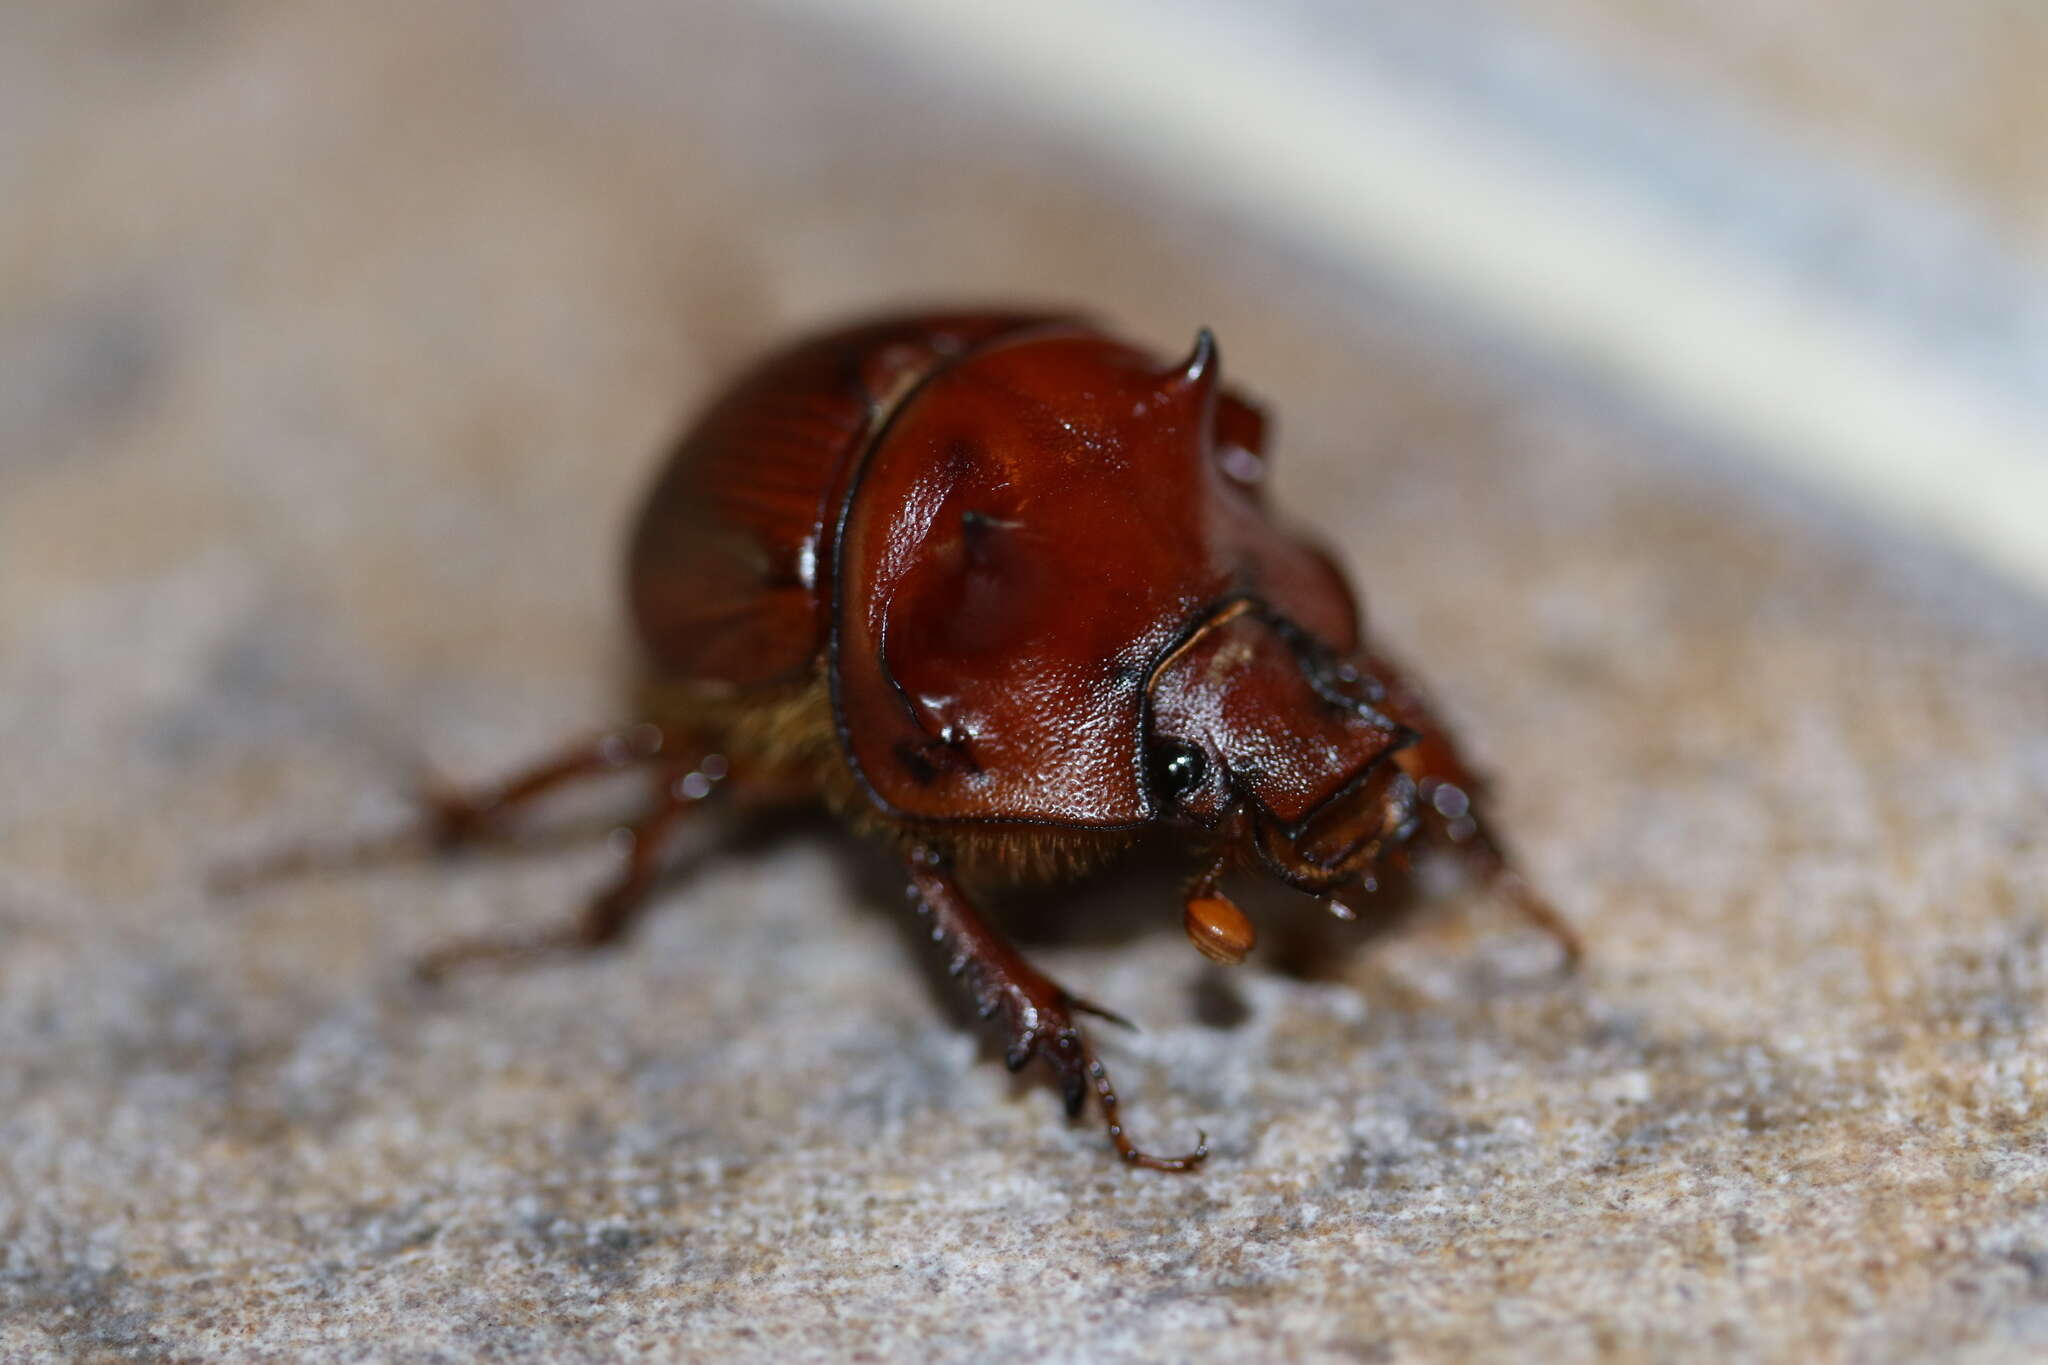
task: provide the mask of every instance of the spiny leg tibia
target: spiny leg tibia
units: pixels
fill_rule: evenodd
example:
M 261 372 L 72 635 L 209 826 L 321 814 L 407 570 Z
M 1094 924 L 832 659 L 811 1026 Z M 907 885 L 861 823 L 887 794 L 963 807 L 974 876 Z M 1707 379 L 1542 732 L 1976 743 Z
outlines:
M 1159 1157 L 1137 1148 L 1122 1126 L 1118 1100 L 1105 1069 L 1073 1019 L 1076 1012 L 1092 1013 L 1123 1023 L 1116 1015 L 1071 996 L 1037 970 L 980 914 L 937 852 L 919 847 L 906 860 L 910 894 L 919 913 L 930 921 L 932 938 L 950 953 L 949 973 L 966 978 L 983 1018 L 1000 1017 L 1007 1036 L 1006 1066 L 1015 1073 L 1036 1057 L 1044 1059 L 1058 1079 L 1069 1116 L 1079 1116 L 1092 1089 L 1103 1115 L 1109 1137 L 1122 1159 L 1131 1164 L 1164 1171 L 1193 1171 L 1208 1154 L 1204 1136 L 1187 1155 Z

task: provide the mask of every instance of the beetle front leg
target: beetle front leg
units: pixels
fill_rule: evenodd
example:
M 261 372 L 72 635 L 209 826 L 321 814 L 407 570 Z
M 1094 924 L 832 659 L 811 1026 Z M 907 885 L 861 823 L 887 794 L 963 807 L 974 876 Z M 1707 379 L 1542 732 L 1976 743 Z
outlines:
M 1122 1127 L 1117 1096 L 1105 1070 L 1073 1018 L 1076 1012 L 1092 1013 L 1122 1023 L 1116 1015 L 1070 995 L 1038 971 L 980 914 L 937 852 L 920 846 L 906 859 L 910 895 L 919 913 L 931 922 L 931 937 L 950 953 L 949 973 L 966 978 L 982 1018 L 1000 1018 L 1006 1033 L 1005 1065 L 1015 1073 L 1035 1058 L 1043 1058 L 1058 1079 L 1069 1117 L 1078 1117 L 1092 1089 L 1114 1147 L 1127 1163 L 1157 1170 L 1181 1172 L 1195 1169 L 1207 1155 L 1206 1137 L 1200 1137 L 1194 1150 L 1184 1155 L 1163 1158 L 1139 1150 Z
M 1396 764 L 1417 784 L 1417 809 L 1424 831 L 1437 842 L 1451 847 L 1525 918 L 1559 944 L 1569 970 L 1584 957 L 1584 942 L 1575 929 L 1519 872 L 1477 809 L 1482 785 L 1463 760 L 1446 728 L 1437 720 L 1420 694 L 1396 670 L 1375 659 L 1369 667 L 1388 689 L 1383 705 L 1389 714 L 1418 733 L 1416 742 L 1395 755 Z

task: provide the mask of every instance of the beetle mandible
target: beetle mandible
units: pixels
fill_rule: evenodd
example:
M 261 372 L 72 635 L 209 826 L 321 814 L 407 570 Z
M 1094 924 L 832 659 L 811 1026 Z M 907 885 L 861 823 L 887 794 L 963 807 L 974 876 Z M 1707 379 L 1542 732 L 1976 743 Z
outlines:
M 1009 1068 L 1047 1062 L 1073 1116 L 1094 1096 L 1119 1155 L 1139 1167 L 1192 1170 L 1208 1148 L 1163 1157 L 1140 1150 L 1121 1126 L 1115 1092 L 1076 1016 L 1109 1014 L 1043 976 L 983 917 L 967 887 L 1081 873 L 1123 852 L 1146 826 L 1182 830 L 1197 856 L 1182 904 L 1186 933 L 1208 958 L 1237 963 L 1254 945 L 1253 925 L 1220 886 L 1229 870 L 1246 867 L 1326 900 L 1340 917 L 1418 835 L 1467 856 L 1576 959 L 1575 934 L 1510 868 L 1478 808 L 1479 786 L 1420 692 L 1366 640 L 1346 577 L 1321 549 L 1277 523 L 1265 500 L 1266 420 L 1255 402 L 1221 382 L 1217 344 L 1204 329 L 1186 359 L 1167 364 L 1079 319 L 1021 312 L 955 312 L 884 318 L 810 337 L 757 363 L 682 436 L 646 501 L 628 546 L 627 595 L 646 663 L 643 721 L 572 748 L 494 787 L 432 797 L 422 833 L 443 847 L 477 839 L 529 800 L 578 778 L 643 767 L 653 779 L 622 870 L 579 919 L 543 936 L 457 942 L 421 964 L 430 977 L 461 964 L 614 941 L 644 906 L 675 830 L 713 794 L 754 804 L 814 800 L 900 857 L 912 905 L 1004 1039 Z

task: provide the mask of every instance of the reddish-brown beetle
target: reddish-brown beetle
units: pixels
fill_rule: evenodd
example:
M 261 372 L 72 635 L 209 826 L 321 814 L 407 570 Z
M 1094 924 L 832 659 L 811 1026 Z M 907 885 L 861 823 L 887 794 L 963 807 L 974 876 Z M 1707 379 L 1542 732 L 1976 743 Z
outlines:
M 1251 922 L 1219 889 L 1227 870 L 1246 865 L 1328 901 L 1338 915 L 1419 830 L 1470 855 L 1575 957 L 1572 932 L 1511 873 L 1471 802 L 1477 786 L 1418 692 L 1366 644 L 1351 590 L 1326 554 L 1277 525 L 1263 502 L 1264 420 L 1257 406 L 1220 383 L 1216 344 L 1204 330 L 1187 360 L 1168 365 L 1075 319 L 977 312 L 892 318 L 812 337 L 757 364 L 682 439 L 648 500 L 631 541 L 627 586 L 649 668 L 644 722 L 576 748 L 493 789 L 435 799 L 427 832 L 443 846 L 475 838 L 527 800 L 577 777 L 644 765 L 655 781 L 623 872 L 578 922 L 543 938 L 460 943 L 429 960 L 425 969 L 614 940 L 644 902 L 673 829 L 714 790 L 756 803 L 815 799 L 900 854 L 915 908 L 1006 1038 L 1011 1070 L 1043 1057 L 1076 1115 L 1093 1091 L 1119 1154 L 1136 1165 L 1186 1171 L 1207 1152 L 1160 1158 L 1139 1150 L 1120 1126 L 1116 1096 L 1074 1015 L 1106 1014 L 1042 976 L 984 920 L 964 886 L 1077 873 L 1126 849 L 1143 826 L 1176 826 L 1202 850 L 1183 905 L 1187 934 L 1210 959 L 1240 962 L 1254 943 Z

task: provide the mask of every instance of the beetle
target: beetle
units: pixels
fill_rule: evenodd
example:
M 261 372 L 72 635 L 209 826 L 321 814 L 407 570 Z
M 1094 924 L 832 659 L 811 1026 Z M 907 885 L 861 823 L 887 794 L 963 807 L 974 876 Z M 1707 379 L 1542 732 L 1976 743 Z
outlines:
M 1080 318 L 1017 310 L 882 317 L 806 338 L 757 362 L 682 435 L 646 499 L 627 548 L 626 595 L 646 665 L 637 724 L 579 743 L 495 786 L 432 796 L 420 832 L 442 847 L 479 840 L 525 803 L 574 780 L 636 767 L 653 775 L 621 869 L 578 919 L 540 935 L 455 942 L 421 963 L 429 978 L 466 964 L 611 943 L 644 907 L 676 830 L 715 796 L 754 805 L 813 800 L 899 857 L 912 907 L 1002 1037 L 1009 1069 L 1046 1062 L 1073 1117 L 1094 1097 L 1117 1153 L 1132 1165 L 1184 1172 L 1207 1156 L 1206 1137 L 1182 1156 L 1147 1153 L 1123 1129 L 1115 1090 L 1078 1017 L 1118 1018 L 1044 976 L 985 918 L 969 888 L 1079 875 L 1124 852 L 1146 828 L 1171 827 L 1196 853 L 1182 905 L 1186 934 L 1213 961 L 1241 962 L 1256 942 L 1251 920 L 1221 889 L 1227 872 L 1247 868 L 1326 901 L 1342 919 L 1418 838 L 1457 849 L 1577 959 L 1574 931 L 1512 871 L 1480 810 L 1481 788 L 1420 691 L 1366 640 L 1355 595 L 1329 554 L 1276 519 L 1265 496 L 1267 417 L 1255 401 L 1222 382 L 1217 344 L 1205 328 L 1184 359 L 1168 363 Z

